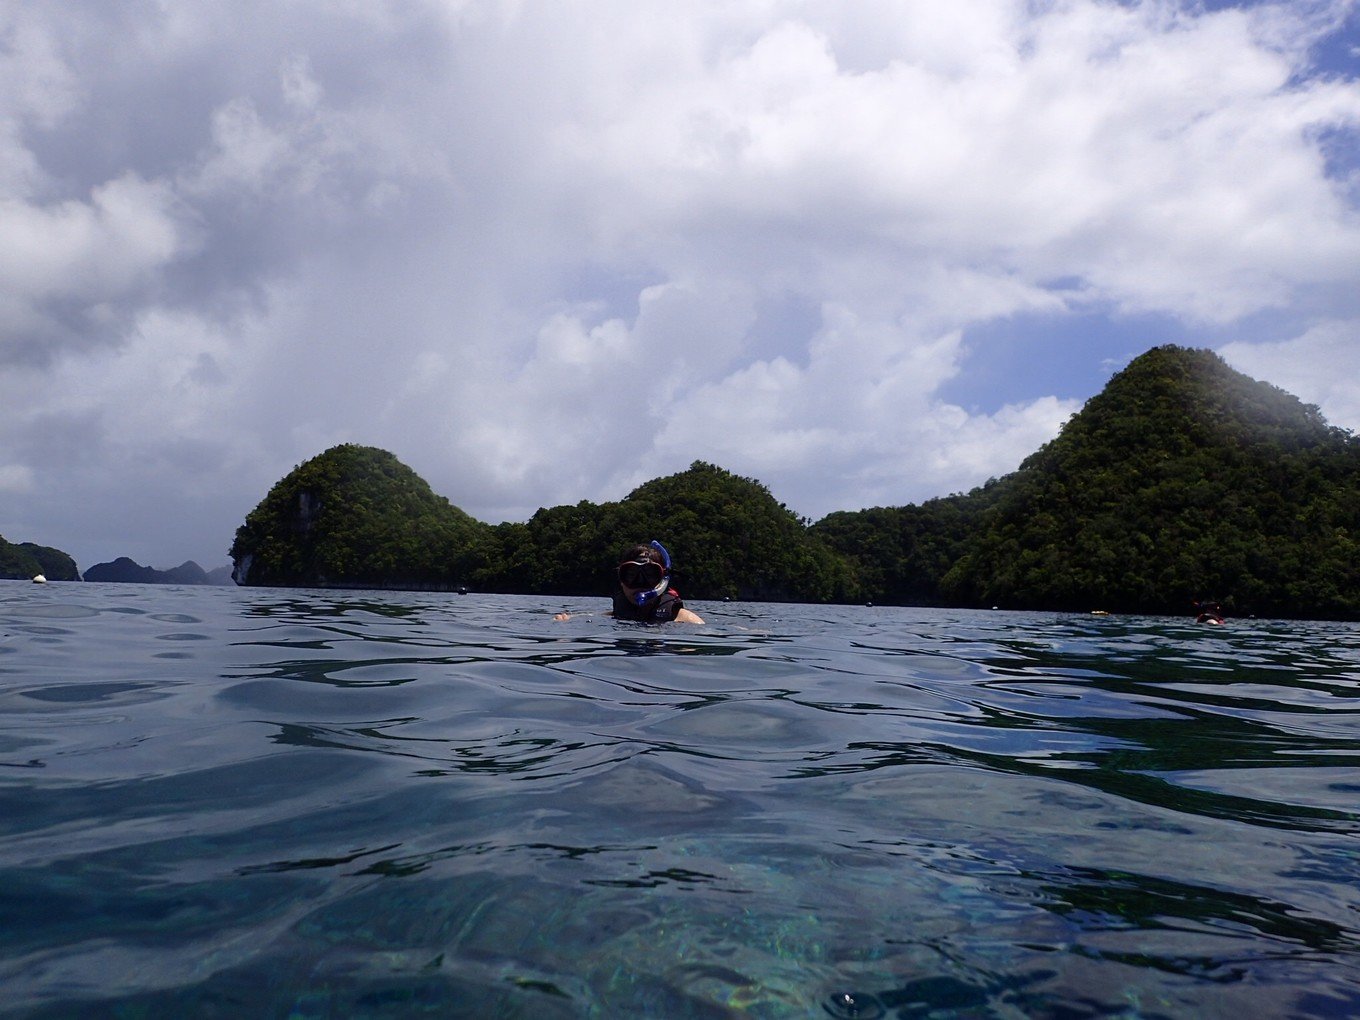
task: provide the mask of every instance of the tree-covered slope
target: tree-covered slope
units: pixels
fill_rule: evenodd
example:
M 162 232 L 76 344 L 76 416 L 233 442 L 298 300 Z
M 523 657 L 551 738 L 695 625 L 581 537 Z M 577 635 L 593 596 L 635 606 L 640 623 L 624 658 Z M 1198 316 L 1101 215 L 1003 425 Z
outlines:
M 542 509 L 526 524 L 500 526 L 503 560 L 483 577 L 487 587 L 541 594 L 605 594 L 611 591 L 617 556 L 626 545 L 658 539 L 668 546 L 676 562 L 678 585 L 686 598 L 709 599 L 726 597 L 767 600 L 825 601 L 846 597 L 852 581 L 845 563 L 809 531 L 804 523 L 758 482 L 737 476 L 711 464 L 696 462 L 686 471 L 644 483 L 620 501 L 600 504 L 586 503 Z
M 274 486 L 238 529 L 230 551 L 238 583 L 253 585 L 447 587 L 465 582 L 475 569 L 486 565 L 490 528 L 456 508 L 391 453 L 374 448 L 348 444 L 333 448 L 297 467 Z
M 871 599 L 899 603 L 1184 613 L 1197 598 L 1220 599 L 1236 611 L 1275 615 L 1360 617 L 1356 537 L 1360 532 L 1360 448 L 1349 433 L 1328 426 L 1317 410 L 1278 388 L 1234 371 L 1212 352 L 1167 346 L 1156 348 L 1134 360 L 1017 471 L 970 493 L 908 506 L 835 513 L 813 526 L 814 533 L 853 564 Z
M 1195 599 L 1218 599 L 1236 613 L 1360 619 L 1360 441 L 1326 423 L 1317 409 L 1275 387 L 1246 377 L 1208 351 L 1162 346 L 1135 359 L 1017 471 L 971 492 L 907 506 L 835 513 L 810 527 L 758 482 L 698 461 L 684 472 L 646 482 L 620 501 L 541 508 L 528 522 L 487 526 L 452 506 L 388 452 L 355 446 L 340 446 L 301 466 L 276 485 L 239 530 L 231 552 L 239 580 L 252 584 L 435 586 L 466 584 L 483 590 L 560 595 L 607 594 L 617 555 L 629 543 L 659 539 L 672 549 L 685 597 L 883 603 L 1186 613 Z
M 708 463 L 695 462 L 687 471 L 643 484 L 624 499 L 621 533 L 649 538 L 648 530 L 668 535 L 682 551 L 686 584 L 697 598 L 727 597 L 771 601 L 826 601 L 847 597 L 854 582 L 845 563 L 808 530 L 806 522 L 780 502 L 758 480 L 742 478 Z
M 1132 361 L 1049 442 L 1003 482 L 995 502 L 983 512 L 963 554 L 940 581 L 944 597 L 969 604 L 1185 612 L 1194 598 L 1220 598 L 1240 612 L 1342 617 L 1360 612 L 1356 537 L 1360 535 L 1360 446 L 1350 434 L 1328 426 L 1316 408 L 1273 386 L 1237 373 L 1212 352 L 1161 346 Z
M 812 526 L 812 533 L 848 562 L 856 582 L 855 595 L 879 603 L 905 605 L 943 605 L 951 601 L 942 591 L 941 580 L 977 536 L 981 513 L 991 502 L 995 483 L 971 493 L 928 500 L 924 504 L 834 512 Z
M 612 589 L 617 556 L 625 546 L 658 538 L 672 550 L 685 597 L 817 601 L 846 597 L 851 579 L 846 566 L 761 484 L 698 462 L 685 472 L 647 482 L 619 502 L 541 508 L 527 523 L 489 527 L 452 506 L 389 452 L 349 445 L 334 448 L 298 467 L 276 485 L 239 528 L 231 552 L 238 582 L 251 585 L 445 587 L 465 584 L 486 590 L 534 594 L 605 595 Z
M 0 578 L 29 580 L 40 573 L 51 581 L 79 580 L 80 576 L 75 562 L 70 555 L 58 549 L 27 542 L 15 544 L 0 537 Z

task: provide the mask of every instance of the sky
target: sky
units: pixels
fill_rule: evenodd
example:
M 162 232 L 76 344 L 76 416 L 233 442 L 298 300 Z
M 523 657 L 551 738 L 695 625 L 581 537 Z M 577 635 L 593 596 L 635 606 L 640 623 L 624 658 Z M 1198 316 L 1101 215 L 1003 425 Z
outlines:
M 1223 3 L 1213 0 L 467 0 L 0 0 L 0 535 L 65 549 L 82 568 L 123 555 L 164 570 L 188 559 L 219 566 L 243 517 L 296 465 L 344 441 L 390 450 L 456 505 L 488 523 L 526 519 L 541 506 L 620 499 L 639 483 L 706 461 L 759 481 L 800 516 L 914 502 L 965 490 L 1015 469 L 1134 356 L 1163 343 L 1215 349 L 1234 367 L 1315 403 L 1335 426 L 1360 429 L 1360 0 Z

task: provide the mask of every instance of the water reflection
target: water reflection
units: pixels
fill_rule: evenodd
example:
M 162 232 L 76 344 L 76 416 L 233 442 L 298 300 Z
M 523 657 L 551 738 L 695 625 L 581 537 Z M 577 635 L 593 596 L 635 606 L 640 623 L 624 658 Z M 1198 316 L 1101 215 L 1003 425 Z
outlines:
M 1189 965 L 1204 975 L 1204 961 L 1215 956 L 1211 949 L 1232 957 L 1263 941 L 1253 936 L 1265 936 L 1272 956 L 1309 950 L 1360 952 L 1360 936 L 1326 919 L 1302 916 L 1290 905 L 1264 897 L 1251 896 L 1211 887 L 1197 886 L 1153 876 L 1097 869 L 1071 869 L 1060 882 L 1046 881 L 1040 887 L 1046 907 L 1078 925 L 1083 931 L 1137 933 L 1138 950 L 1152 965 L 1174 970 L 1187 961 L 1181 957 L 1160 955 L 1157 948 L 1172 945 L 1197 947 Z M 1163 937 L 1170 931 L 1192 936 L 1180 941 Z M 1234 947 L 1214 945 L 1217 940 L 1236 942 Z

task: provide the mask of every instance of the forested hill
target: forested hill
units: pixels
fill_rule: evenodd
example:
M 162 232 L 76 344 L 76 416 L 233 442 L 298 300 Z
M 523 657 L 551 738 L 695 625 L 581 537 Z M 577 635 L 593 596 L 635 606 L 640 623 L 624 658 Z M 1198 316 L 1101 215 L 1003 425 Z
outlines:
M 966 605 L 1186 613 L 1195 598 L 1222 600 L 1232 612 L 1309 617 L 1360 617 L 1360 445 L 1350 433 L 1328 426 L 1316 408 L 1271 385 L 1238 373 L 1209 351 L 1160 346 L 1134 360 L 1016 472 L 969 494 L 914 507 L 833 515 L 813 529 L 842 554 L 857 560 L 874 537 L 898 546 L 897 567 L 880 578 L 884 598 Z
M 79 580 L 80 576 L 75 563 L 70 555 L 61 550 L 29 542 L 11 543 L 0 536 L 0 578 L 29 580 L 40 573 L 49 580 Z
M 229 553 L 234 564 L 234 576 L 239 584 L 355 587 L 439 588 L 453 586 L 491 558 L 482 547 L 491 530 L 433 492 L 424 480 L 388 451 L 348 444 L 333 448 L 301 465 L 275 484 L 238 530 Z
M 774 498 L 762 484 L 700 461 L 682 473 L 646 482 L 620 501 L 595 504 L 588 502 L 540 510 L 525 524 L 504 524 L 496 530 L 503 561 L 489 566 L 476 580 L 488 589 L 546 594 L 606 594 L 612 589 L 619 553 L 628 545 L 658 539 L 668 546 L 675 560 L 677 584 L 684 598 L 819 602 L 858 599 L 861 594 L 846 562 L 809 532 L 806 522 Z
M 807 525 L 758 483 L 699 462 L 683 473 L 647 482 L 620 501 L 540 509 L 527 523 L 482 524 L 452 505 L 389 452 L 369 447 L 343 444 L 303 464 L 275 485 L 238 531 L 230 552 L 241 584 L 348 587 L 473 588 L 484 591 L 571 595 L 609 593 L 619 552 L 629 544 L 659 539 L 673 548 L 685 597 L 823 601 L 856 597 L 845 562 L 808 533 Z
M 971 492 L 908 506 L 835 513 L 812 526 L 776 500 L 762 484 L 699 461 L 682 473 L 647 482 L 620 501 L 545 507 L 525 523 L 483 524 L 452 505 L 388 452 L 357 446 L 335 447 L 298 468 L 275 486 L 238 531 L 231 553 L 241 583 L 452 588 L 559 595 L 607 594 L 618 552 L 626 544 L 658 538 L 672 548 L 685 598 L 835 601 L 1189 614 L 1194 599 L 1219 600 L 1234 614 L 1360 619 L 1360 442 L 1285 391 L 1235 372 L 1212 352 L 1160 346 L 1134 360 L 1017 471 Z

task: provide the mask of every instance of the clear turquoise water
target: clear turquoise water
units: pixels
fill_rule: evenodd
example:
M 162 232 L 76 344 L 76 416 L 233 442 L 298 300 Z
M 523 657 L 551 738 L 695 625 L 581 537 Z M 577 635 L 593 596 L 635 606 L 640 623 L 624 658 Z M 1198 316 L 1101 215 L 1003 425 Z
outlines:
M 1345 1017 L 1360 1011 L 1360 627 L 1244 620 L 1216 630 L 1181 620 L 854 607 L 699 605 L 710 626 L 647 628 L 591 616 L 553 623 L 560 602 L 527 598 L 0 582 L 0 1010 L 21 1016 L 888 1017 Z

